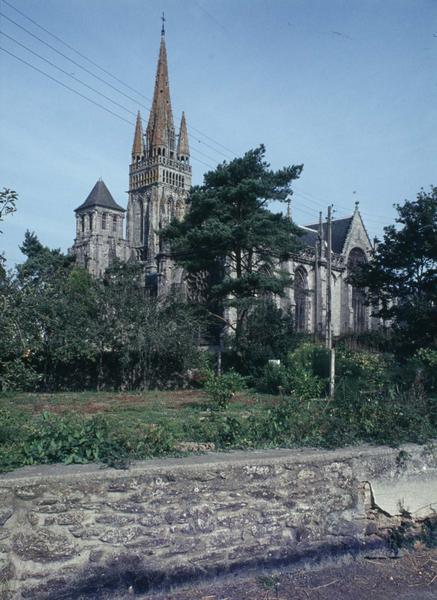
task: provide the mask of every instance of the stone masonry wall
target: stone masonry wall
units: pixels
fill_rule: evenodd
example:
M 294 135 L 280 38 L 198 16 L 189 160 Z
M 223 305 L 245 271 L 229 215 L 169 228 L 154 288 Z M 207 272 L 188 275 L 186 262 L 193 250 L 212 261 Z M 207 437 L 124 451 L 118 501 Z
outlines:
M 410 477 L 437 476 L 436 458 L 428 447 L 408 446 L 404 450 L 366 447 L 338 451 L 286 450 L 213 454 L 177 459 L 155 460 L 136 464 L 126 471 L 100 468 L 92 465 L 31 467 L 0 476 L 0 598 L 43 600 L 80 597 L 99 598 L 103 590 L 125 592 L 131 585 L 134 591 L 143 592 L 153 586 L 187 578 L 231 571 L 236 568 L 286 563 L 345 551 L 356 552 L 375 541 L 369 533 L 365 507 L 365 491 L 371 481 L 400 483 Z

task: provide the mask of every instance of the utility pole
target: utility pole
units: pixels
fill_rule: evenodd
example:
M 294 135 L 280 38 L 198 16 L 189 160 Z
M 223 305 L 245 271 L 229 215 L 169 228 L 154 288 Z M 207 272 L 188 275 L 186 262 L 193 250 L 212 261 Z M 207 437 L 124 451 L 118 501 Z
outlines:
M 332 205 L 328 206 L 327 229 L 327 302 L 326 325 L 326 347 L 328 348 L 330 355 L 330 371 L 329 394 L 333 398 L 335 386 L 335 351 L 332 342 Z

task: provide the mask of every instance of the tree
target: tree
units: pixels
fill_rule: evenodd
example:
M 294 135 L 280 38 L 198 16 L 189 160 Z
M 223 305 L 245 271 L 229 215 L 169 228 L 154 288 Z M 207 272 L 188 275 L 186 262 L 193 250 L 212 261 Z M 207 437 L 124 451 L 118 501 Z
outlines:
M 291 166 L 273 172 L 265 161 L 265 149 L 262 145 L 254 150 L 248 151 L 244 156 L 222 164 L 204 176 L 204 184 L 193 188 L 188 199 L 188 212 L 183 220 L 172 222 L 163 233 L 164 238 L 169 242 L 172 254 L 176 261 L 185 271 L 188 284 L 196 293 L 196 297 L 216 320 L 227 324 L 234 332 L 238 344 L 248 314 L 256 302 L 266 296 L 281 295 L 292 280 L 281 266 L 297 248 L 297 228 L 289 219 L 281 214 L 274 214 L 267 207 L 272 200 L 284 202 L 291 193 L 291 182 L 300 176 L 303 166 Z M 233 309 L 233 315 L 230 319 L 228 309 Z
M 377 244 L 370 262 L 359 267 L 350 279 L 353 284 L 365 288 L 368 301 L 373 308 L 373 314 L 391 322 L 399 344 L 398 351 L 408 354 L 413 353 L 420 347 L 435 347 L 437 343 L 437 187 L 432 186 L 428 193 L 421 189 L 415 202 L 407 201 L 402 205 L 395 205 L 399 215 L 396 220 L 398 226 L 392 225 L 385 227 L 383 241 Z
M 249 313 L 247 317 L 243 333 L 239 342 L 239 347 L 235 349 L 232 336 L 229 342 L 229 350 L 225 358 L 227 362 L 241 373 L 250 376 L 255 379 L 261 375 L 263 369 L 270 359 L 279 359 L 283 362 L 290 351 L 294 349 L 297 339 L 294 329 L 293 315 L 290 310 L 281 310 L 271 298 L 266 298 L 259 301 Z
M 12 213 L 16 211 L 16 203 L 18 196 L 16 192 L 7 188 L 3 188 L 3 191 L 0 192 L 0 222 L 4 221 L 4 219 L 7 215 Z M 2 233 L 1 229 L 0 233 Z
M 3 191 L 0 192 L 0 222 L 4 221 L 4 218 L 8 215 L 16 211 L 16 202 L 18 197 L 16 192 L 7 188 L 3 188 Z M 3 253 L 0 253 L 0 278 L 5 277 L 5 271 L 4 267 L 5 259 Z M 1 229 L 0 233 L 2 233 Z
M 190 306 L 176 297 L 150 298 L 144 287 L 144 274 L 142 266 L 137 263 L 124 263 L 116 261 L 107 271 L 103 280 L 97 282 L 98 294 L 98 312 L 96 323 L 98 334 L 96 338 L 99 345 L 99 384 L 104 383 L 110 378 L 104 375 L 110 365 L 118 375 L 118 379 L 113 383 L 123 388 L 177 387 L 185 382 L 188 370 L 197 365 L 199 357 L 198 342 L 201 324 Z

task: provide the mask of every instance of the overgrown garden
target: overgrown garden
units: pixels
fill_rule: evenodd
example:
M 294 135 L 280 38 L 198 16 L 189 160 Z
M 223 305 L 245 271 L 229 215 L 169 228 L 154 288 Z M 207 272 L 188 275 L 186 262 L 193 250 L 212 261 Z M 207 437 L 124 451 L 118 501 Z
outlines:
M 125 467 L 131 460 L 208 449 L 310 446 L 331 447 L 365 442 L 396 444 L 407 441 L 426 442 L 437 435 L 437 187 L 398 207 L 398 223 L 385 229 L 384 237 L 374 251 L 373 261 L 353 274 L 354 284 L 364 288 L 373 311 L 390 325 L 380 331 L 336 340 L 336 393 L 328 398 L 328 355 L 322 341 L 295 333 L 292 314 L 279 308 L 276 300 L 292 281 L 280 268 L 281 262 L 300 249 L 297 229 L 287 217 L 268 210 L 270 200 L 285 201 L 303 167 L 289 167 L 273 173 L 265 162 L 263 146 L 205 175 L 204 185 L 193 188 L 186 218 L 162 232 L 177 262 L 184 268 L 189 285 L 189 295 L 170 294 L 156 299 L 145 291 L 141 265 L 114 263 L 101 279 L 94 279 L 68 255 L 45 247 L 33 233 L 27 232 L 21 248 L 26 259 L 10 272 L 0 256 L 0 470 L 34 463 L 99 461 Z M 5 189 L 0 198 L 0 220 L 13 213 L 18 195 Z

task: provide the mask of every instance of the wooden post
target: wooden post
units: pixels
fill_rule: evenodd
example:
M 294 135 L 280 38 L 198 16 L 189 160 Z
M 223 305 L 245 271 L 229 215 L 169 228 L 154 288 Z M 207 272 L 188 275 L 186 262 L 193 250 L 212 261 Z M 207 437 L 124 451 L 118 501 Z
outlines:
M 329 393 L 330 397 L 334 397 L 335 387 L 335 352 L 332 341 L 332 204 L 328 207 L 327 230 L 327 304 L 326 327 L 326 346 L 330 353 L 330 374 Z
M 331 398 L 334 396 L 335 390 L 335 349 L 333 346 L 330 351 L 330 372 L 329 391 L 329 395 Z
M 318 296 L 319 292 L 319 242 L 316 242 L 314 252 L 315 252 L 314 257 L 314 341 L 317 342 L 319 334 L 319 300 Z
M 331 287 L 332 279 L 332 208 L 331 204 L 328 208 L 327 227 L 327 302 L 326 325 L 326 347 L 331 350 L 332 347 L 332 291 Z

